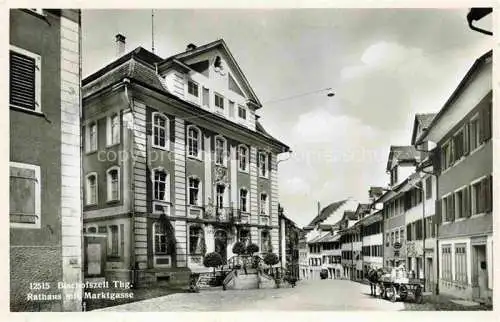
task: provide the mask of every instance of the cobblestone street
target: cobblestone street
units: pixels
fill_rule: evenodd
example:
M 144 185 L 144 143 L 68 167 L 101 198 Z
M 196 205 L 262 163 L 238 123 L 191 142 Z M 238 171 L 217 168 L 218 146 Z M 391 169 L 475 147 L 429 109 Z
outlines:
M 371 310 L 396 311 L 405 309 L 405 304 L 400 302 L 393 303 L 389 301 L 371 297 L 369 293 L 369 286 L 345 280 L 317 280 L 313 281 L 300 281 L 295 288 L 265 289 L 224 291 L 220 290 L 204 291 L 197 293 L 179 293 L 147 300 L 107 308 L 102 311 L 233 311 L 246 310 L 250 311 L 259 310 L 302 310 L 327 311 L 334 310 L 342 311 Z

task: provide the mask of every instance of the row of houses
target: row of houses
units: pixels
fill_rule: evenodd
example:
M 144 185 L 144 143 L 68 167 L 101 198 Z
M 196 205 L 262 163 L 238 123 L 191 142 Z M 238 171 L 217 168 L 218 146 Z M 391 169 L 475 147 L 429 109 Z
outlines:
M 141 47 L 126 53 L 126 39 L 122 34 L 115 37 L 116 57 L 113 61 L 82 79 L 81 70 L 81 10 L 11 9 L 10 14 L 10 276 L 12 311 L 80 311 L 82 303 L 82 288 L 76 287 L 57 291 L 57 282 L 75 285 L 84 281 L 127 281 L 135 286 L 186 286 L 193 272 L 207 272 L 202 262 L 205 253 L 218 252 L 225 264 L 232 258 L 232 246 L 238 241 L 258 244 L 261 254 L 271 252 L 281 255 L 282 265 L 292 267 L 297 261 L 298 232 L 296 225 L 278 211 L 278 154 L 289 152 L 289 147 L 272 136 L 264 129 L 257 114 L 262 105 L 223 39 L 200 46 L 190 44 L 180 53 L 167 57 L 161 57 Z M 50 299 L 34 301 L 30 293 L 50 293 Z
M 386 187 L 369 187 L 369 202 L 357 202 L 351 199 L 335 202 L 322 209 L 318 209 L 318 215 L 303 229 L 307 232 L 302 241 L 300 268 L 301 278 L 318 278 L 320 270 L 327 270 L 330 278 L 365 279 L 369 267 L 393 267 L 404 265 L 409 272 L 422 280 L 426 291 L 481 301 L 491 302 L 493 285 L 493 231 L 492 129 L 492 51 L 477 59 L 442 108 L 435 113 L 415 114 L 410 144 L 406 146 L 390 146 L 386 169 L 390 184 Z

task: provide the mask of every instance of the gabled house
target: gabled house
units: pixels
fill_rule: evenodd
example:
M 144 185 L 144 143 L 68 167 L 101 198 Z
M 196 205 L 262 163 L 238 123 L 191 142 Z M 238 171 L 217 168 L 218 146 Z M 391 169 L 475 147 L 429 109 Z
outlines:
M 208 271 L 203 265 L 203 256 L 209 252 L 219 252 L 225 264 L 233 256 L 232 247 L 236 241 L 258 244 L 261 254 L 279 251 L 277 156 L 281 153 L 289 151 L 289 147 L 270 135 L 260 123 L 255 112 L 263 107 L 225 42 L 221 39 L 199 47 L 190 44 L 182 53 L 164 58 L 139 47 L 128 53 L 124 54 L 125 37 L 119 34 L 116 39 L 119 58 L 83 79 L 84 187 L 84 234 L 105 237 L 102 255 L 98 257 L 87 257 L 85 274 L 89 277 L 102 277 L 130 281 L 139 287 L 159 283 L 170 285 L 187 283 L 190 273 Z
M 417 144 L 427 144 L 430 154 L 431 164 L 437 179 L 436 200 L 436 214 L 439 264 L 438 281 L 439 292 L 464 298 L 488 302 L 492 301 L 493 279 L 493 217 L 492 170 L 493 165 L 492 120 L 492 50 L 476 60 L 465 76 L 427 128 L 416 141 Z

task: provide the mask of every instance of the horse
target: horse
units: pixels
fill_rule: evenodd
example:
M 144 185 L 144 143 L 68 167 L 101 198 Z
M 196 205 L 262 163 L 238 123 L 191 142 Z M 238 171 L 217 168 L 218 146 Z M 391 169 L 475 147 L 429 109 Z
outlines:
M 382 275 L 384 275 L 384 272 L 382 268 L 374 269 L 376 268 L 370 268 L 367 275 L 368 275 L 368 280 L 370 284 L 370 295 L 374 296 L 378 295 L 376 293 L 377 286 L 379 283 Z

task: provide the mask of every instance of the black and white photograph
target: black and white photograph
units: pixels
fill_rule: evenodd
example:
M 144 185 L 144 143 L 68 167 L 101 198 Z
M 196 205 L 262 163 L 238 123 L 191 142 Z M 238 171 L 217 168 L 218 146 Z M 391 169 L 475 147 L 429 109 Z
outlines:
M 494 55 L 497 9 L 492 6 L 388 8 L 283 8 L 196 8 L 18 8 L 11 5 L 8 10 L 8 57 L 5 61 L 9 110 L 3 121 L 7 129 L 5 164 L 9 166 L 8 239 L 8 305 L 11 312 L 103 312 L 376 311 L 494 311 L 494 205 L 500 188 L 492 160 L 499 139 L 494 104 Z

